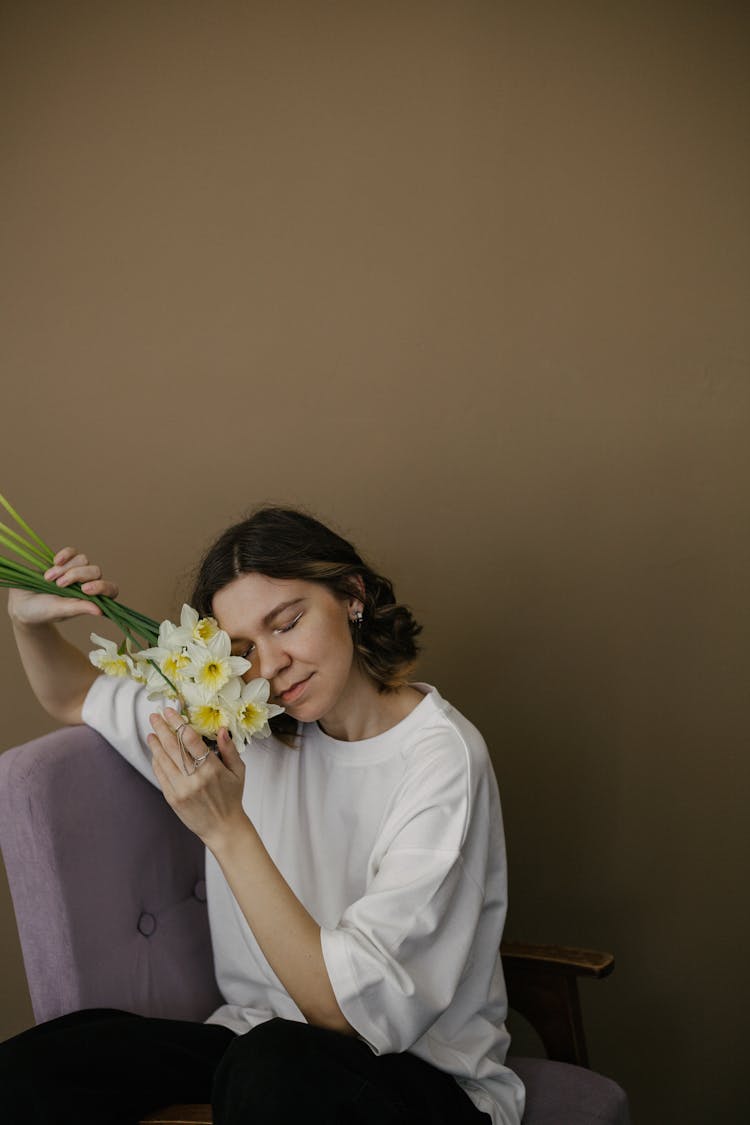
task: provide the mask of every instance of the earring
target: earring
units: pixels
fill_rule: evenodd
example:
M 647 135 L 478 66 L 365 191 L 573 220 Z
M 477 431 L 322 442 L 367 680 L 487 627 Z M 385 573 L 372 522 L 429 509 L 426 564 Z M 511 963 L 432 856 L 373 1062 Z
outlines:
M 354 612 L 354 614 L 350 620 L 356 627 L 358 629 L 361 627 L 363 619 L 363 612 L 360 610 Z

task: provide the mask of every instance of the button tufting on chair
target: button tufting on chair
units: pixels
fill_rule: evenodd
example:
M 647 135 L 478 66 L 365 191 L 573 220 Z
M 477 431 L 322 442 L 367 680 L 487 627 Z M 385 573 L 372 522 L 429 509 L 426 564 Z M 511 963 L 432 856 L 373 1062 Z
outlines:
M 150 937 L 155 931 L 157 927 L 156 919 L 153 914 L 143 911 L 138 919 L 137 928 L 143 936 Z

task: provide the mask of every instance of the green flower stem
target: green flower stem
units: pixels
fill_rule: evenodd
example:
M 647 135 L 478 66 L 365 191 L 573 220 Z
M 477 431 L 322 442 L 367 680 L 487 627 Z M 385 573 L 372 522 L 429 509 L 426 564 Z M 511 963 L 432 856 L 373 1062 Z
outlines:
M 145 646 L 141 643 L 145 640 L 148 641 L 148 639 L 141 635 L 125 620 L 113 617 L 109 618 L 114 621 L 121 630 L 127 639 L 133 642 L 136 648 L 145 647 L 151 647 L 148 643 Z
M 32 550 L 27 543 L 24 547 L 19 543 L 15 542 L 0 530 L 0 541 L 3 545 L 14 553 L 24 558 L 29 562 L 33 564 L 39 569 L 40 573 L 46 568 L 46 565 L 40 566 L 39 564 L 44 562 L 39 555 L 32 553 Z M 21 539 L 21 543 L 25 542 Z
M 16 511 L 4 496 L 0 493 L 0 504 L 30 539 L 0 521 L 0 544 L 27 562 L 31 566 L 0 555 L 0 588 L 18 588 L 27 591 L 88 600 L 97 605 L 103 615 L 114 623 L 136 647 L 151 647 L 158 641 L 159 625 L 153 619 L 120 603 L 116 599 L 86 594 L 78 583 L 63 588 L 43 578 L 44 573 L 54 562 L 54 552 Z M 176 688 L 158 667 L 154 665 L 175 693 Z
M 131 628 L 147 639 L 148 643 L 147 647 L 152 647 L 158 639 L 159 625 L 151 619 L 127 607 L 113 599 L 103 596 L 95 600 L 105 614 L 116 620 L 125 620 Z
M 99 599 L 92 598 L 106 616 L 115 623 L 128 638 L 139 647 L 152 647 L 154 637 L 144 631 L 143 627 L 129 619 L 127 615 L 118 612 L 109 607 L 102 606 Z
M 147 662 L 152 665 L 155 669 L 173 690 L 180 699 L 181 697 L 179 691 L 153 659 L 149 658 Z
M 42 588 L 38 588 L 29 584 L 19 582 L 18 580 L 8 575 L 0 575 L 0 587 L 4 588 L 13 589 L 38 590 L 38 592 L 46 592 Z
M 158 626 L 152 620 L 125 607 L 113 599 L 89 595 L 82 591 L 78 583 L 65 587 L 60 587 L 42 577 L 42 572 L 33 570 L 10 559 L 0 558 L 0 587 L 17 588 L 33 592 L 50 594 L 55 596 L 70 597 L 91 601 L 101 609 L 103 615 L 111 620 L 137 644 L 141 644 L 136 637 L 145 642 L 144 647 L 151 647 L 158 638 Z
M 102 602 L 106 604 L 113 604 L 123 611 L 127 613 L 129 617 L 140 622 L 158 637 L 159 625 L 155 620 L 137 611 L 126 606 L 122 603 L 110 598 L 106 596 L 102 596 Z
M 50 563 L 54 560 L 54 553 L 51 549 L 33 530 L 21 517 L 10 504 L 4 496 L 0 493 L 0 503 L 12 517 L 37 543 L 43 550 L 45 557 L 49 557 Z
M 44 573 L 42 567 L 38 566 L 39 559 L 21 546 L 6 542 L 0 538 L 0 542 L 5 542 L 5 546 L 9 548 L 14 553 L 25 559 L 36 566 L 40 573 Z
M 134 643 L 139 644 L 138 637 L 146 642 L 145 647 L 151 647 L 154 639 L 153 630 L 146 629 L 141 622 L 133 619 L 133 615 L 125 608 L 113 599 L 83 594 L 83 596 L 98 606 L 105 617 L 113 621 Z
M 0 558 L 0 574 L 9 581 L 11 585 L 15 583 L 19 588 L 48 589 L 50 584 L 41 585 L 47 582 L 42 576 L 41 571 L 32 570 L 25 566 L 12 560 Z
M 30 543 L 11 528 L 0 521 L 0 542 L 2 542 L 10 549 L 14 552 L 18 550 L 18 543 L 27 551 L 32 553 L 39 562 L 43 564 L 43 569 L 47 569 L 48 565 L 46 556 L 42 554 L 41 550 L 32 543 Z
M 24 574 L 38 578 L 42 578 L 43 572 L 40 568 L 36 567 L 32 570 L 26 565 L 15 560 L 0 556 L 0 569 L 16 570 Z

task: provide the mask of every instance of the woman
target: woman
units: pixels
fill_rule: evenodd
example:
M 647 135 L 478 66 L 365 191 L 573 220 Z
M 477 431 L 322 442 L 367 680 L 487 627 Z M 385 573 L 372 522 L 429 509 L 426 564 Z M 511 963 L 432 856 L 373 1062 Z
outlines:
M 430 685 L 408 682 L 420 629 L 387 580 L 370 570 L 352 545 L 306 513 L 266 506 L 224 533 L 201 563 L 191 604 L 230 634 L 234 653 L 252 661 L 247 677 L 264 676 L 284 713 L 271 720 L 273 735 L 239 752 L 223 729 L 215 756 L 173 708 L 159 714 L 135 681 L 98 676 L 84 655 L 61 637 L 54 624 L 71 615 L 99 613 L 94 603 L 11 591 L 9 609 L 25 669 L 40 703 L 60 722 L 92 725 L 162 792 L 177 815 L 205 844 L 209 915 L 217 981 L 226 1003 L 203 1024 L 154 1019 L 106 1009 L 75 1013 L 32 1029 L 0 1046 L 4 1102 L 12 1098 L 14 1123 L 125 1123 L 172 1101 L 212 1101 L 216 1125 L 259 1125 L 286 1122 L 518 1125 L 523 1109 L 523 1086 L 504 1064 L 506 996 L 498 950 L 506 908 L 505 856 L 498 793 L 485 745 L 478 731 Z M 58 553 L 47 577 L 61 586 L 79 582 L 86 593 L 117 597 L 118 590 L 82 555 L 70 547 Z M 200 766 L 186 775 L 176 734 Z

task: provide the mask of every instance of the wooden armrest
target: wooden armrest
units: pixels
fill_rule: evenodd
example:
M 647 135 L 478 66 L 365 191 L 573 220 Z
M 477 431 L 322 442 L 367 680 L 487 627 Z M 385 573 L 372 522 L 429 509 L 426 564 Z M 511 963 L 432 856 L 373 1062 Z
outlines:
M 579 976 L 604 978 L 614 970 L 614 957 L 610 953 L 552 945 L 541 945 L 507 941 L 501 944 L 501 955 L 510 1006 L 527 1019 L 539 1035 L 549 1058 L 588 1067 L 588 1057 L 582 1021 L 577 981 Z
M 502 965 L 530 971 L 545 970 L 566 975 L 602 978 L 607 976 L 614 970 L 614 957 L 611 953 L 554 945 L 542 945 L 508 941 L 501 944 Z
M 212 1125 L 212 1112 L 211 1105 L 205 1104 L 188 1105 L 184 1104 L 166 1107 L 162 1110 L 156 1111 L 142 1118 L 140 1125 Z

